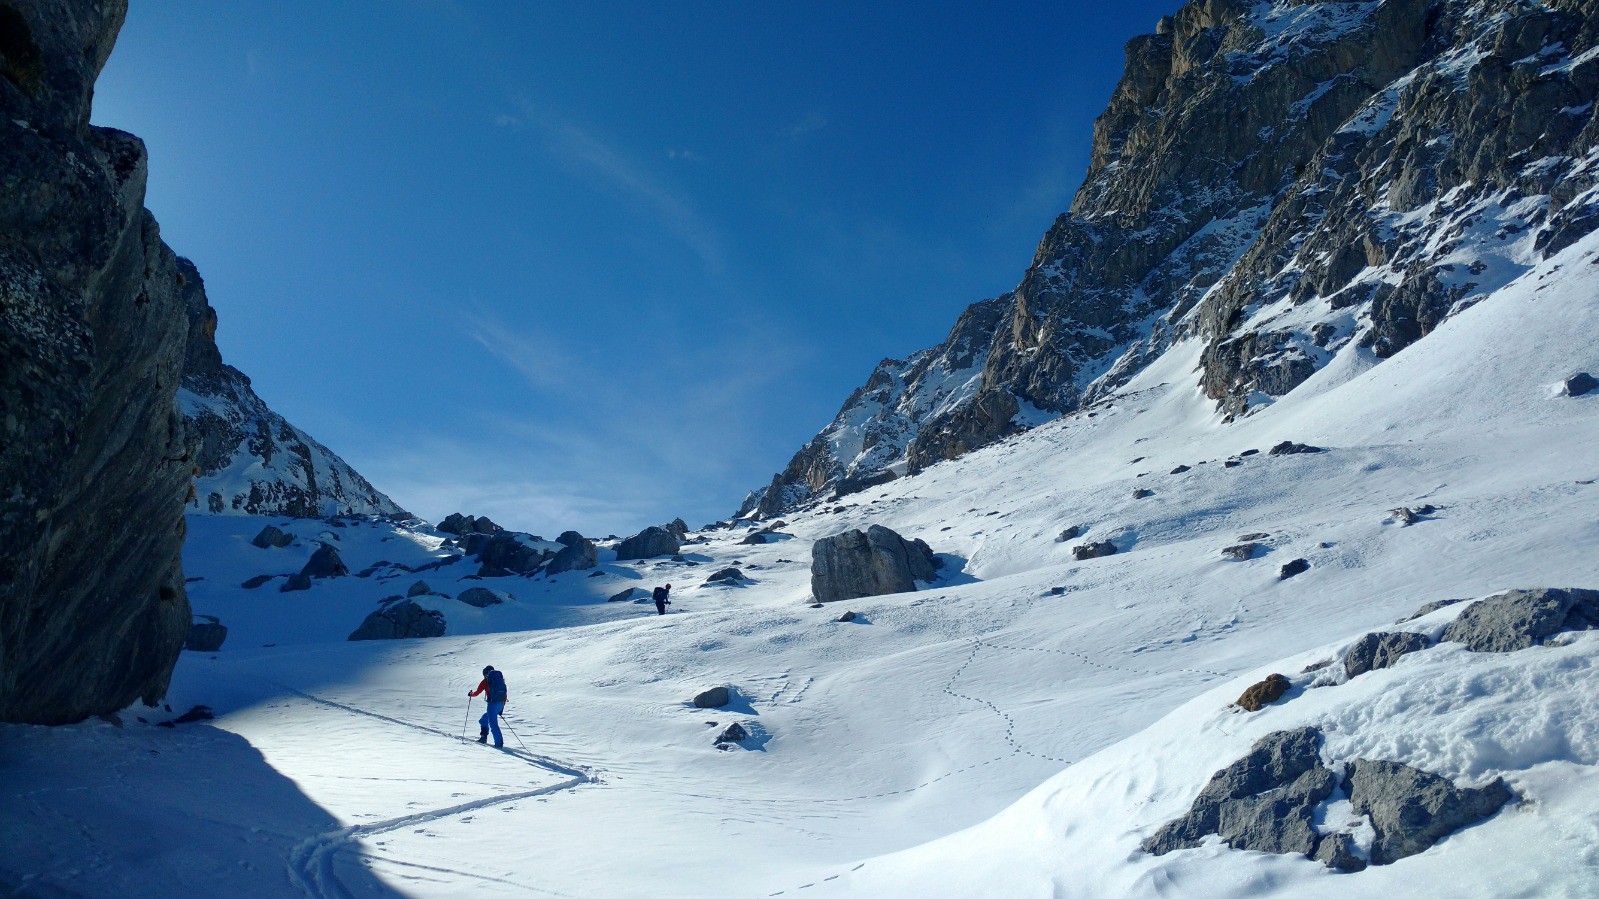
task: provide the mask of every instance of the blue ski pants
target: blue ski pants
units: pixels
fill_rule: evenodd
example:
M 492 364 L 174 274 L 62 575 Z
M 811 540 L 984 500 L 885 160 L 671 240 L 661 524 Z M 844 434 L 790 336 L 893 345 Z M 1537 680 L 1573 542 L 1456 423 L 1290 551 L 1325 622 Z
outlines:
M 503 739 L 497 718 L 502 714 L 505 702 L 486 702 L 487 709 L 479 720 L 480 730 L 491 730 L 495 747 L 503 745 Z

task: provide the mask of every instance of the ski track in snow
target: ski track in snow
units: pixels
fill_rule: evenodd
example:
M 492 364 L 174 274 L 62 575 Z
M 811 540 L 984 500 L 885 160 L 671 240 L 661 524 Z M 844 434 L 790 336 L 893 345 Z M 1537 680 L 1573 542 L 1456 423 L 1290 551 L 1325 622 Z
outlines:
M 523 760 L 530 766 L 567 777 L 563 781 L 536 789 L 495 795 L 482 799 L 371 823 L 346 827 L 310 838 L 291 849 L 288 861 L 289 878 L 301 892 L 316 899 L 353 899 L 353 895 L 337 877 L 335 863 L 338 853 L 346 847 L 361 839 L 505 804 L 574 789 L 585 784 L 599 784 L 601 780 L 589 770 L 525 750 L 504 749 L 506 753 Z M 472 745 L 475 741 L 443 731 L 333 701 L 276 682 L 266 681 L 273 686 L 301 699 L 331 708 Z M 424 865 L 384 858 L 385 863 L 512 886 L 534 893 L 556 896 L 570 895 L 469 871 Z

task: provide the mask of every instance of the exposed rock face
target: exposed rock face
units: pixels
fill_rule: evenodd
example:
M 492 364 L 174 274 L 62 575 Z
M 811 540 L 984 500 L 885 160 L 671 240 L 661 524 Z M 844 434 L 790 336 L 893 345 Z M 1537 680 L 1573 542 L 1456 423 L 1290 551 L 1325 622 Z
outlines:
M 1179 339 L 1203 341 L 1200 387 L 1228 416 L 1237 417 L 1296 388 L 1336 355 L 1361 350 L 1385 359 L 1424 337 L 1453 314 L 1599 226 L 1598 61 L 1584 54 L 1599 42 L 1593 5 L 1575 0 L 1389 0 L 1382 2 L 1190 0 L 1156 33 L 1129 42 L 1125 74 L 1096 126 L 1089 170 L 1069 209 L 1048 230 L 1015 290 L 967 309 L 945 343 L 903 361 L 887 360 L 770 485 L 751 495 L 740 514 L 766 516 L 884 478 L 911 474 L 1107 396 Z
M 862 597 L 914 591 L 917 580 L 930 581 L 935 577 L 938 561 L 926 543 L 920 540 L 908 541 L 886 527 L 874 524 L 866 531 L 853 530 L 819 540 L 813 547 L 812 590 L 816 600 L 823 603 Z
M 1114 543 L 1110 541 L 1098 541 L 1072 547 L 1073 558 L 1078 561 L 1082 561 L 1114 555 L 1118 550 Z
M 556 540 L 564 547 L 550 559 L 545 569 L 546 575 L 553 575 L 569 571 L 593 569 L 598 565 L 598 551 L 596 545 L 572 530 L 564 533 Z
M 1247 755 L 1213 775 L 1187 814 L 1166 824 L 1143 844 L 1144 851 L 1158 855 L 1199 845 L 1209 834 L 1219 834 L 1231 848 L 1311 855 L 1316 849 L 1317 835 L 1312 825 L 1314 808 L 1338 786 L 1335 774 L 1321 766 L 1319 751 L 1322 735 L 1313 727 L 1272 733 L 1258 741 Z
M 501 532 L 505 529 L 493 522 L 485 516 L 476 517 L 459 513 L 452 513 L 436 526 L 437 530 L 462 536 L 473 533 L 494 534 Z
M 312 555 L 300 572 L 302 576 L 318 578 L 343 577 L 349 574 L 348 568 L 335 548 L 329 544 L 323 543 Z
M 1466 608 L 1445 629 L 1440 641 L 1462 643 L 1468 650 L 1480 652 L 1508 652 L 1528 648 L 1563 630 L 1585 630 L 1599 627 L 1599 591 L 1573 588 L 1569 589 L 1538 588 L 1511 591 L 1484 599 Z
M 188 328 L 175 256 L 161 240 L 156 222 L 143 205 L 147 174 L 145 146 L 134 135 L 89 124 L 92 89 L 125 16 L 126 2 L 35 0 L 24 4 L 0 3 L 0 55 L 0 365 L 0 564 L 0 721 L 62 723 L 116 710 L 139 698 L 152 702 L 162 697 L 191 622 L 179 556 L 185 528 L 181 512 L 191 473 L 184 456 L 184 426 L 175 401 Z
M 484 608 L 494 605 L 502 604 L 505 600 L 504 596 L 499 592 L 480 587 L 474 587 L 463 591 L 455 598 L 459 601 L 478 608 Z
M 695 696 L 692 701 L 693 705 L 697 708 L 720 708 L 728 705 L 731 700 L 730 690 L 725 686 L 718 686 L 706 690 Z
M 474 554 L 480 563 L 479 575 L 485 577 L 499 577 L 533 572 L 555 553 L 546 549 L 529 545 L 533 542 L 543 542 L 531 535 L 501 529 L 490 535 L 480 531 L 468 534 L 461 544 L 468 554 Z
M 1586 372 L 1579 372 L 1566 379 L 1563 384 L 1563 391 L 1567 396 L 1574 397 L 1583 396 L 1599 387 L 1599 379 L 1595 379 L 1592 375 Z
M 741 742 L 747 739 L 749 735 L 747 731 L 740 723 L 735 722 L 728 725 L 718 736 L 715 741 L 716 745 L 721 746 L 725 744 Z
M 1369 671 L 1390 667 L 1403 655 L 1425 649 L 1430 645 L 1426 636 L 1411 632 L 1367 633 L 1346 654 L 1343 661 L 1347 676 L 1352 678 Z
M 382 639 L 396 639 L 419 638 L 443 636 L 446 630 L 445 616 L 440 612 L 425 609 L 413 600 L 405 599 L 391 604 L 368 615 L 359 628 L 346 639 L 352 641 Z
M 720 584 L 725 585 L 740 585 L 748 579 L 738 567 L 729 567 L 717 571 L 708 577 L 705 583 L 707 586 Z
M 621 542 L 616 548 L 617 560 L 645 559 L 676 554 L 681 547 L 678 539 L 672 532 L 661 526 L 651 526 Z
M 1373 864 L 1386 864 L 1422 852 L 1453 832 L 1493 815 L 1515 796 L 1509 787 L 1498 778 L 1482 788 L 1460 788 L 1444 778 L 1399 763 L 1388 761 L 1355 760 L 1349 763 L 1345 787 L 1357 814 L 1369 815 L 1376 835 L 1370 853 Z
M 261 548 L 283 548 L 288 546 L 293 542 L 294 538 L 292 534 L 287 533 L 272 525 L 266 525 L 251 541 L 252 545 Z
M 192 263 L 182 258 L 177 262 L 182 278 L 182 292 L 190 326 L 179 400 L 188 424 L 190 458 L 197 467 L 195 510 L 218 514 L 280 515 L 305 518 L 352 513 L 409 516 L 405 511 L 379 491 L 337 455 L 280 416 L 254 393 L 249 377 L 223 362 L 215 341 L 218 318 L 207 298 L 202 278 Z
M 205 620 L 193 622 L 185 639 L 183 648 L 190 651 L 205 652 L 213 652 L 219 650 L 225 641 L 228 629 L 216 618 L 211 616 L 202 616 Z
M 1305 572 L 1310 569 L 1310 564 L 1307 559 L 1299 558 L 1290 561 L 1282 565 L 1279 571 L 1279 580 L 1287 580 Z

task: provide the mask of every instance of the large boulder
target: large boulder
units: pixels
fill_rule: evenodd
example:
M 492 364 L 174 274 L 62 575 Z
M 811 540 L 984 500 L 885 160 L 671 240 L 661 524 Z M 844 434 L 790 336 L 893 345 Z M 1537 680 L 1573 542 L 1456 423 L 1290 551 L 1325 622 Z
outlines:
M 686 537 L 691 529 L 682 518 L 677 518 L 663 526 L 665 530 L 670 531 L 681 543 Z
M 499 577 L 528 573 L 536 570 L 553 554 L 546 550 L 529 546 L 523 538 L 533 539 L 529 535 L 503 530 L 488 536 L 472 535 L 475 539 L 468 541 L 467 552 L 475 555 L 480 564 L 479 576 L 487 577 L 494 576 Z
M 696 708 L 720 708 L 729 704 L 731 700 L 731 690 L 725 686 L 716 686 L 701 692 L 693 698 L 692 703 Z
M 659 526 L 651 526 L 619 543 L 616 550 L 618 560 L 645 559 L 676 554 L 682 548 L 679 538 L 666 528 Z
M 1073 558 L 1078 561 L 1082 561 L 1114 555 L 1118 550 L 1115 544 L 1110 541 L 1098 541 L 1079 545 L 1072 548 Z
M 424 580 L 417 580 L 407 589 L 406 598 L 411 598 L 420 595 L 424 595 L 431 594 L 433 591 L 430 585 Z
M 705 585 L 723 585 L 734 586 L 744 584 L 748 579 L 738 567 L 728 567 L 715 572 L 707 578 Z
M 1344 786 L 1356 813 L 1369 816 L 1375 835 L 1370 853 L 1373 864 L 1388 864 L 1423 851 L 1459 829 L 1491 816 L 1515 796 L 1500 778 L 1478 789 L 1458 787 L 1445 778 L 1388 760 L 1356 760 L 1349 763 Z
M 446 630 L 445 616 L 441 612 L 425 609 L 413 600 L 406 599 L 391 604 L 370 614 L 363 622 L 347 639 L 351 641 L 382 639 L 398 639 L 436 637 L 444 635 Z
M 1528 648 L 1563 630 L 1586 630 L 1599 626 L 1599 591 L 1575 588 L 1565 589 L 1538 588 L 1510 591 L 1487 598 L 1468 606 L 1444 631 L 1440 641 L 1462 643 L 1468 650 L 1480 652 L 1507 652 Z
M 148 163 L 145 145 L 131 134 L 89 123 L 93 88 L 126 15 L 126 2 L 31 0 L 0 3 L 0 390 L 0 721 L 58 724 L 116 711 L 139 699 L 152 703 L 163 697 L 192 621 L 180 556 L 186 529 L 184 506 L 192 475 L 177 398 L 189 325 L 175 254 L 161 241 L 159 227 L 144 205 Z
M 816 600 L 823 603 L 863 597 L 914 591 L 917 581 L 930 581 L 935 577 L 939 562 L 928 545 L 920 540 L 906 540 L 894 531 L 880 525 L 873 525 L 865 531 L 852 530 L 820 540 L 813 546 L 812 591 Z
M 459 601 L 478 608 L 483 608 L 504 603 L 507 595 L 496 591 L 480 587 L 473 587 L 463 591 L 455 597 Z
M 347 576 L 350 572 L 337 551 L 333 546 L 325 543 L 319 547 L 301 570 L 300 574 L 311 578 L 326 578 Z
M 1301 853 L 1308 856 L 1316 850 L 1317 834 L 1312 824 L 1316 806 L 1331 795 L 1337 785 L 1337 777 L 1321 765 L 1319 750 L 1322 735 L 1314 726 L 1272 733 L 1258 741 L 1247 755 L 1213 775 L 1185 815 L 1168 823 L 1143 843 L 1143 850 L 1156 855 L 1199 846 L 1208 835 L 1218 834 L 1230 847 L 1280 853 Z
M 1426 636 L 1411 632 L 1391 632 L 1387 633 L 1367 633 L 1345 655 L 1343 661 L 1347 676 L 1351 678 L 1370 671 L 1389 667 L 1395 663 L 1401 656 L 1427 648 L 1430 644 Z
M 265 526 L 251 541 L 252 545 L 261 548 L 281 548 L 289 546 L 295 539 L 293 535 L 269 524 Z
M 204 620 L 194 622 L 191 626 L 184 645 L 185 650 L 201 652 L 213 652 L 219 650 L 225 641 L 228 630 L 218 619 L 212 616 L 197 616 Z
M 475 533 L 488 534 L 492 535 L 505 530 L 485 516 L 476 517 L 459 513 L 452 513 L 437 525 L 437 530 L 462 536 Z
M 598 551 L 596 545 L 572 530 L 562 534 L 556 541 L 564 547 L 550 559 L 545 568 L 546 575 L 553 575 L 569 571 L 593 569 L 598 565 Z
M 1564 380 L 1563 391 L 1567 396 L 1573 397 L 1582 396 L 1599 388 L 1599 380 L 1586 372 L 1579 372 Z

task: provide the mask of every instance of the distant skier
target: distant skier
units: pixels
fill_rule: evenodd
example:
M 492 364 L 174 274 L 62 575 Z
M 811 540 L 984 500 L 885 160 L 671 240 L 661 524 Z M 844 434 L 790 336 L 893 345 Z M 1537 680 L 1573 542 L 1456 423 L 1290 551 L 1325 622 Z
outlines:
M 669 593 L 672 585 L 668 583 L 663 587 L 656 587 L 653 591 L 653 599 L 659 615 L 664 615 L 666 612 L 666 606 L 670 604 Z
M 485 693 L 487 709 L 480 719 L 480 736 L 477 742 L 486 744 L 491 729 L 494 739 L 494 747 L 503 748 L 503 740 L 498 720 L 508 699 L 507 687 L 503 674 L 491 666 L 487 666 L 482 670 L 483 678 L 477 688 L 469 693 L 469 698 Z

